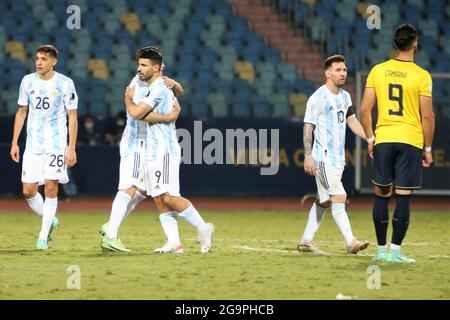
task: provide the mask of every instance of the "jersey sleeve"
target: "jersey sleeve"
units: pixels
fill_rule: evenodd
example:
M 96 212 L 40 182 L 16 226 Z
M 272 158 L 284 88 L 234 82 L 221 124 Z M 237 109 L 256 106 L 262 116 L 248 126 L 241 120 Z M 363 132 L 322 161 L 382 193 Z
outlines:
M 138 77 L 136 75 L 131 81 L 129 85 L 128 86 L 132 88 L 136 86 L 138 81 Z
M 368 76 L 366 82 L 366 86 L 364 87 L 369 88 L 375 88 L 374 81 L 373 77 L 374 77 L 375 70 L 375 66 L 370 72 Z
M 78 98 L 73 81 L 70 81 L 68 84 L 64 97 L 64 101 L 66 109 L 69 110 L 76 110 L 78 107 Z
M 347 111 L 346 118 L 349 118 L 351 116 L 355 116 L 355 110 L 353 106 L 350 106 Z
M 352 107 L 353 105 L 350 93 L 346 92 L 346 96 L 348 104 L 348 107 Z
M 18 102 L 17 102 L 19 106 L 28 106 L 29 104 L 28 93 L 27 95 L 28 80 L 24 77 L 21 82 L 21 83 L 19 91 L 19 95 Z
M 311 99 L 310 97 L 307 102 L 305 115 L 304 119 L 304 123 L 309 123 L 315 125 L 317 124 L 317 122 L 320 110 L 319 111 L 319 107 L 316 102 L 315 104 L 315 99 Z
M 424 72 L 424 77 L 423 75 L 422 80 L 420 88 L 419 95 L 422 96 L 432 97 L 432 79 L 429 73 L 428 72 Z
M 158 87 L 151 91 L 151 92 L 148 97 L 143 98 L 141 102 L 143 102 L 153 108 L 155 108 L 162 102 L 165 97 L 165 92 L 162 86 L 158 86 Z

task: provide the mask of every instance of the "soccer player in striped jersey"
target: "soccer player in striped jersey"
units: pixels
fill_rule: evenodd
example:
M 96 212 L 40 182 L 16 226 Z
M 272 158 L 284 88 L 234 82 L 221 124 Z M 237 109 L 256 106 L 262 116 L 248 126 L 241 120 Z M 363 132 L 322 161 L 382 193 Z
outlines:
M 57 196 L 59 183 L 64 184 L 68 182 L 67 168 L 73 167 L 77 161 L 75 149 L 76 145 L 78 125 L 77 118 L 77 109 L 78 99 L 73 81 L 68 77 L 53 70 L 57 62 L 58 51 L 53 45 L 43 45 L 36 50 L 35 62 L 36 72 L 25 76 L 22 80 L 20 87 L 18 103 L 19 107 L 15 117 L 12 145 L 10 154 L 13 160 L 18 163 L 20 162 L 20 150 L 18 144 L 19 137 L 28 113 L 26 147 L 23 155 L 22 170 L 23 194 L 32 210 L 42 218 L 42 223 L 35 249 L 43 250 L 48 249 L 48 242 L 53 231 L 59 224 L 56 214 L 58 201 Z M 44 184 L 45 202 L 38 190 L 38 186 Z M 67 146 L 67 136 L 69 130 L 69 143 Z M 69 123 L 67 130 L 67 114 Z
M 414 63 L 414 55 L 418 45 L 418 34 L 415 28 L 407 23 L 398 27 L 395 31 L 393 39 L 398 53 L 396 57 L 373 67 L 366 81 L 366 86 L 361 106 L 361 119 L 365 132 L 368 137 L 368 153 L 374 160 L 375 175 L 372 181 L 375 186 L 375 200 L 373 208 L 373 218 L 378 244 L 378 248 L 375 260 L 397 263 L 415 263 L 414 259 L 409 258 L 401 252 L 401 245 L 408 229 L 410 216 L 410 200 L 413 190 L 421 188 L 423 176 L 423 167 L 428 168 L 433 162 L 431 150 L 435 126 L 432 105 L 432 80 L 429 73 Z M 387 231 L 389 220 L 389 213 L 388 202 L 394 190 L 396 203 L 392 221 L 393 230 L 390 248 L 387 251 Z M 377 102 L 378 118 L 374 135 L 372 127 L 371 109 Z
M 200 250 L 203 254 L 209 252 L 212 246 L 212 238 L 215 227 L 210 223 L 206 223 L 189 200 L 181 197 L 179 187 L 179 167 L 181 159 L 181 152 L 177 137 L 174 123 L 160 123 L 151 124 L 147 128 L 147 143 L 146 172 L 147 194 L 152 196 L 157 201 L 161 201 L 177 213 L 166 217 L 161 222 L 165 229 L 175 224 L 177 215 L 183 218 L 197 230 L 201 246 Z M 134 88 L 128 88 L 125 95 L 125 102 L 129 113 L 136 119 L 145 119 L 150 114 L 154 112 L 167 115 L 173 107 L 173 93 L 166 87 L 160 74 L 163 58 L 160 52 L 143 48 L 137 53 L 138 69 L 138 74 L 141 80 L 150 84 L 150 93 L 138 103 L 133 102 Z M 170 251 L 180 244 L 175 242 L 169 236 L 166 245 L 154 251 L 158 252 Z
M 118 191 L 112 205 L 109 221 L 101 226 L 100 233 L 102 236 L 101 247 L 106 250 L 113 251 L 130 252 L 123 244 L 121 240 L 118 236 L 118 231 L 125 218 L 134 210 L 138 203 L 146 199 L 145 192 L 146 188 L 144 172 L 144 166 L 148 145 L 146 140 L 148 122 L 141 120 L 136 120 L 127 111 L 127 121 L 125 129 L 123 133 L 120 145 L 120 154 L 121 158 Z M 154 112 L 150 113 L 146 118 L 146 120 L 153 123 L 164 122 L 170 123 L 176 120 L 180 111 L 179 103 L 175 100 L 173 110 L 169 113 L 165 115 Z M 135 89 L 134 101 L 139 101 L 149 94 L 150 90 L 150 86 L 147 82 L 140 80 L 137 74 L 128 85 Z M 161 214 L 159 220 L 164 221 L 166 217 L 175 214 L 168 207 L 164 205 L 160 199 L 154 199 L 157 207 Z M 176 95 L 183 95 L 183 88 L 179 83 L 172 79 L 164 76 L 164 81 L 165 85 L 173 90 Z M 178 226 L 176 221 L 170 225 L 170 235 L 175 238 L 178 237 Z M 174 248 L 174 252 L 179 253 L 184 252 L 180 244 Z M 165 226 L 163 223 L 163 230 L 167 233 Z M 148 47 L 153 49 L 158 50 L 154 47 Z
M 324 65 L 326 79 L 326 83 L 313 93 L 311 97 L 308 99 L 304 121 L 303 138 L 305 152 L 304 169 L 306 173 L 315 177 L 319 199 L 312 205 L 306 227 L 297 247 L 299 251 L 308 252 L 321 252 L 313 241 L 314 236 L 318 230 L 327 208 L 331 207 L 331 213 L 345 241 L 348 253 L 354 254 L 368 247 L 369 242 L 358 240 L 354 237 L 345 207 L 346 199 L 346 193 L 341 181 L 345 163 L 345 148 L 346 128 L 347 124 L 353 132 L 362 138 L 366 138 L 362 127 L 356 117 L 349 93 L 342 89 L 347 77 L 345 58 L 339 54 L 327 58 Z M 314 146 L 313 142 L 313 132 L 314 134 Z

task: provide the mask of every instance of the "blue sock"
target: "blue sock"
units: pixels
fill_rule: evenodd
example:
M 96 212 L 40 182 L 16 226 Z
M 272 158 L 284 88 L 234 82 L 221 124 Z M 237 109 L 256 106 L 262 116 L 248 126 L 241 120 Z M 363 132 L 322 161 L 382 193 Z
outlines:
M 375 195 L 375 199 L 373 209 L 373 220 L 377 237 L 377 241 L 379 246 L 385 246 L 386 244 L 388 224 L 389 222 L 389 206 L 388 208 L 389 201 L 389 197 L 383 197 Z
M 392 222 L 393 224 L 393 232 L 392 239 L 391 243 L 400 246 L 407 232 L 409 226 L 410 212 L 410 201 L 411 195 L 399 195 L 395 195 L 396 201 L 396 207 L 394 213 Z

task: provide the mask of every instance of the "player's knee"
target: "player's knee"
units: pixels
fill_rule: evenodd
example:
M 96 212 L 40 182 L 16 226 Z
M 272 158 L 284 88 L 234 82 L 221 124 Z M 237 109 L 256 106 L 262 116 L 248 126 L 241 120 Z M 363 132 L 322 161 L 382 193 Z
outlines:
M 165 193 L 159 196 L 161 200 L 163 203 L 164 204 L 168 206 L 172 199 L 172 197 L 169 193 Z
M 316 205 L 317 205 L 324 208 L 330 208 L 331 204 L 331 201 L 327 201 L 322 203 L 321 204 L 319 199 L 316 199 Z
M 390 186 L 388 187 L 383 187 L 375 186 L 375 195 L 382 197 L 390 197 L 392 194 L 392 190 Z
M 164 204 L 163 200 L 161 196 L 155 196 L 157 197 L 153 197 L 153 199 L 155 203 L 155 205 L 160 206 L 160 205 L 164 205 Z
M 131 197 L 132 198 L 133 198 L 136 192 L 136 188 L 134 187 L 130 187 L 132 188 L 124 189 L 119 190 L 119 191 L 124 193 Z
M 344 195 L 336 195 L 331 197 L 331 202 L 334 203 L 346 203 L 347 198 L 346 194 L 342 194 Z
M 37 192 L 38 191 L 33 188 L 25 187 L 23 189 L 23 195 L 26 199 L 30 199 L 34 197 L 35 196 Z
M 395 194 L 400 195 L 411 195 L 413 192 L 413 190 L 403 189 L 395 189 Z

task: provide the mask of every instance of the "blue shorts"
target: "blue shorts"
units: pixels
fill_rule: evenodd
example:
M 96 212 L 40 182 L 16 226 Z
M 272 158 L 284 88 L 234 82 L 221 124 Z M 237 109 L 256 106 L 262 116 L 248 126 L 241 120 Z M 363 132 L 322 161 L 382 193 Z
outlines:
M 381 143 L 374 146 L 374 167 L 375 175 L 372 181 L 375 185 L 382 187 L 389 186 L 393 186 L 399 189 L 420 189 L 423 181 L 422 150 L 412 145 L 401 143 Z

